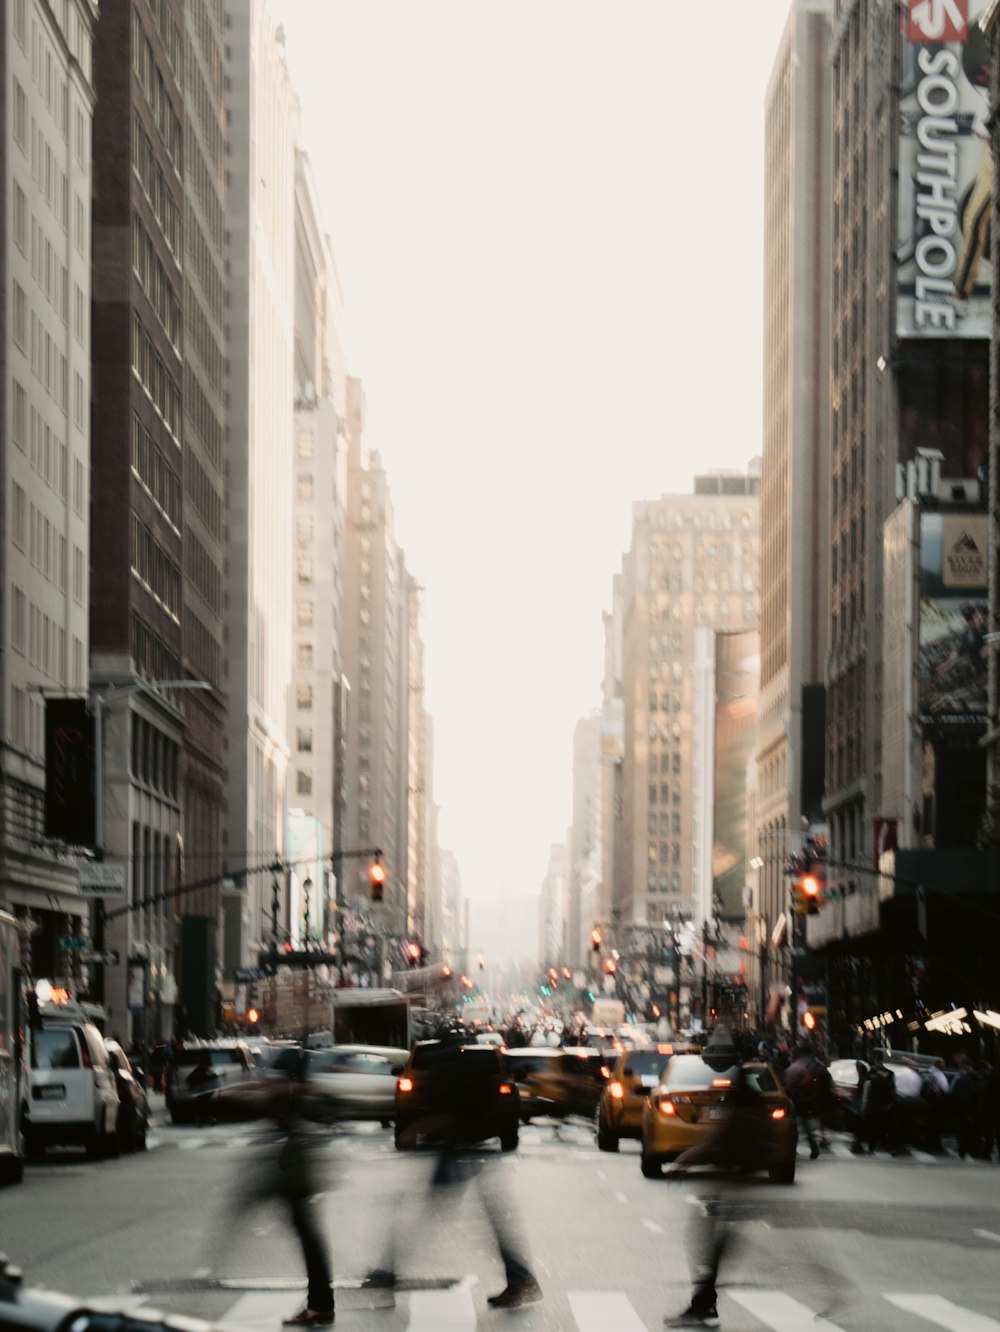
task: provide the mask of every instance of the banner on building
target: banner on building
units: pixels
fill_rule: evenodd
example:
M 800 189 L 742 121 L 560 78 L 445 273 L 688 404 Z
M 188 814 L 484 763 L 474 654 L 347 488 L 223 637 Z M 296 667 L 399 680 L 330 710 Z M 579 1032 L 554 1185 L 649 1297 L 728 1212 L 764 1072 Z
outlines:
M 985 641 L 988 620 L 986 558 L 988 531 L 986 514 L 923 513 L 920 526 L 920 611 L 917 677 L 919 715 L 923 720 L 971 720 L 985 723 L 987 711 L 988 648 Z
M 85 698 L 45 698 L 45 759 L 46 775 L 45 836 L 76 846 L 93 846 L 95 837 L 94 764 L 94 722 Z
M 897 277 L 897 332 L 901 338 L 952 337 L 990 338 L 990 292 L 992 276 L 989 247 L 992 165 L 987 119 L 989 115 L 989 47 L 978 21 L 987 0 L 903 0 L 902 9 Z

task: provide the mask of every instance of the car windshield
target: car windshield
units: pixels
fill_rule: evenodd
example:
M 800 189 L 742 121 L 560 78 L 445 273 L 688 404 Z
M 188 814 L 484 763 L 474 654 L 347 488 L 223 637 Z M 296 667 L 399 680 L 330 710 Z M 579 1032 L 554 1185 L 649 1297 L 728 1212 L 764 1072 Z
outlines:
M 740 1065 L 725 1066 L 724 1061 L 714 1060 L 710 1063 L 699 1056 L 677 1056 L 671 1060 L 666 1071 L 665 1084 L 672 1091 L 694 1091 L 722 1089 L 735 1083 L 740 1073 Z M 764 1065 L 744 1065 L 743 1069 L 749 1088 L 759 1092 L 775 1092 L 777 1087 L 769 1069 Z
M 242 1063 L 238 1049 L 196 1048 L 186 1049 L 178 1053 L 175 1062 L 178 1067 L 191 1067 L 199 1065 L 225 1066 Z
M 629 1054 L 624 1065 L 624 1072 L 633 1075 L 647 1075 L 654 1074 L 659 1075 L 669 1059 L 669 1055 L 661 1053 L 654 1048 L 634 1051 Z

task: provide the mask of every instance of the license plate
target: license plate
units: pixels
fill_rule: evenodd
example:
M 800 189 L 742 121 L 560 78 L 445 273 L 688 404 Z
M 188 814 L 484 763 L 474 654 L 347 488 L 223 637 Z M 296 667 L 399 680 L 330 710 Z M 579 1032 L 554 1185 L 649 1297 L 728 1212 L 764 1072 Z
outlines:
M 65 1100 L 65 1087 L 62 1085 L 47 1085 L 34 1088 L 34 1098 L 40 1100 Z
M 728 1112 L 725 1107 L 710 1107 L 708 1111 L 708 1119 L 713 1120 L 721 1120 L 727 1118 Z

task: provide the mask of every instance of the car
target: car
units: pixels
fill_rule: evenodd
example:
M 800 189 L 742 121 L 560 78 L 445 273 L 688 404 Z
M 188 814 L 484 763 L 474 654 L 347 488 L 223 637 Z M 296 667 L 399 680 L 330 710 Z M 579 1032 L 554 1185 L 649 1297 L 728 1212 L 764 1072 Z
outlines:
M 105 1042 L 110 1067 L 113 1074 L 119 1102 L 117 1133 L 120 1151 L 127 1152 L 146 1149 L 149 1120 L 148 1098 L 138 1066 L 133 1066 L 119 1042 L 108 1038 Z
M 327 1049 L 307 1051 L 305 1077 L 309 1096 L 315 1102 L 320 1097 L 331 1117 L 354 1120 L 377 1120 L 385 1127 L 389 1127 L 395 1114 L 396 1084 L 409 1058 L 409 1050 L 395 1047 L 343 1044 Z
M 52 1146 L 83 1146 L 91 1157 L 117 1156 L 119 1148 L 118 1133 L 119 1098 L 104 1039 L 98 1027 L 76 1005 L 42 1005 L 37 1023 L 27 1023 L 25 1034 L 27 1077 L 26 1096 L 22 1108 L 22 1133 L 27 1154 L 37 1154 Z
M 506 1044 L 503 1036 L 499 1031 L 487 1030 L 485 1031 L 477 1031 L 475 1034 L 475 1043 L 485 1045 L 495 1046 L 501 1048 L 506 1048 Z
M 746 1168 L 767 1170 L 773 1182 L 792 1183 L 795 1176 L 797 1125 L 792 1100 L 784 1091 L 777 1073 L 769 1064 L 759 1061 L 740 1063 L 734 1047 L 709 1043 L 701 1054 L 675 1054 L 667 1062 L 661 1079 L 643 1105 L 641 1119 L 641 1170 L 646 1178 L 660 1178 L 663 1165 L 695 1147 L 710 1147 L 713 1136 L 734 1112 L 728 1103 L 740 1079 L 756 1094 L 757 1102 L 753 1108 L 753 1155 Z
M 666 1042 L 657 1045 L 624 1051 L 616 1060 L 601 1094 L 598 1111 L 597 1146 L 603 1152 L 617 1152 L 621 1138 L 641 1138 L 642 1110 L 650 1091 L 658 1085 L 667 1062 L 674 1053 L 674 1047 Z
M 518 1144 L 518 1089 L 507 1066 L 507 1053 L 495 1047 L 447 1040 L 428 1040 L 416 1042 L 396 1083 L 394 1140 L 397 1150 L 408 1150 L 424 1144 L 453 1139 L 469 1145 L 498 1137 L 502 1152 L 514 1151 Z
M 216 1117 L 215 1110 L 223 1108 L 223 1098 L 214 1109 L 210 1102 L 216 1092 L 233 1084 L 250 1081 L 253 1070 L 253 1058 L 246 1043 L 239 1040 L 228 1040 L 187 1042 L 173 1051 L 167 1080 L 166 1095 L 167 1108 L 174 1124 Z

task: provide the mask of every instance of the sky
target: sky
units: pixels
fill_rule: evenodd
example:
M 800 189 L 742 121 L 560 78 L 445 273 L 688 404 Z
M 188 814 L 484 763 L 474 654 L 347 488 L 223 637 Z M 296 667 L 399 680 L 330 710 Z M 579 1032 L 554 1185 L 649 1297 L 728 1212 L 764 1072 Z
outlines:
M 570 819 L 573 726 L 601 705 L 604 612 L 630 539 L 633 502 L 691 490 L 694 473 L 717 467 L 744 469 L 761 440 L 763 189 L 763 98 L 790 0 L 269 0 L 272 14 L 285 28 L 288 65 L 302 105 L 302 145 L 311 159 L 345 298 L 345 347 L 349 371 L 365 383 L 367 444 L 382 455 L 408 568 L 422 585 L 426 704 L 434 724 L 434 798 L 441 807 L 440 842 L 455 852 L 470 903 L 538 892 L 553 844 L 565 840 Z

